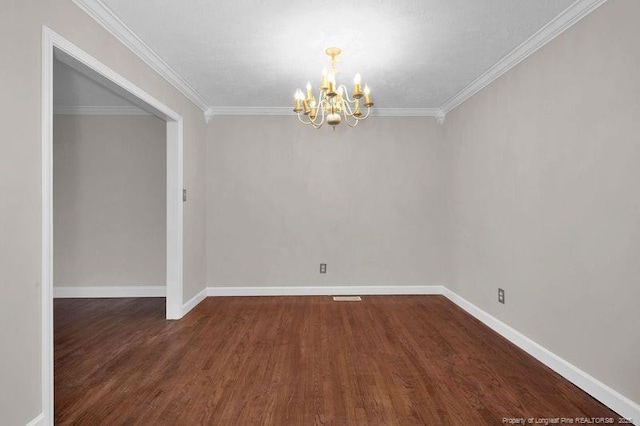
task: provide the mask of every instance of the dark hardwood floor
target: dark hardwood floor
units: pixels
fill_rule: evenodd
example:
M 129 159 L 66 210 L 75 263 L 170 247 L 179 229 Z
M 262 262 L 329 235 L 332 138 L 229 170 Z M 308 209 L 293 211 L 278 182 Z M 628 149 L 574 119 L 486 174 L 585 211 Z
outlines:
M 474 319 L 442 296 L 365 296 L 362 302 L 334 302 L 328 297 L 273 297 L 207 298 L 181 321 L 164 320 L 164 299 L 55 299 L 55 424 L 236 425 L 256 424 L 279 425 L 331 424 L 336 425 L 466 425 L 503 424 L 503 418 L 528 417 L 618 417 L 616 414 Z

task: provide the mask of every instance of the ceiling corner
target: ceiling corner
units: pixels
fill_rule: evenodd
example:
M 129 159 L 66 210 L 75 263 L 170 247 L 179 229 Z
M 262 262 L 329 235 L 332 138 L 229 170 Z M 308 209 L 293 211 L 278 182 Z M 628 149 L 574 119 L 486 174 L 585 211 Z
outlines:
M 439 109 L 445 115 L 480 91 L 541 48 L 605 3 L 608 0 L 577 0 L 543 27 L 505 56 L 484 73 L 447 101 Z

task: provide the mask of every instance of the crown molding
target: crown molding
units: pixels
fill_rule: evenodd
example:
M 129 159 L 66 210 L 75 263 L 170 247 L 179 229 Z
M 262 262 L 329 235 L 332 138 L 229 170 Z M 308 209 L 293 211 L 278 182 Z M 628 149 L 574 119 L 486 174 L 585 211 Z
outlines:
M 56 115 L 139 115 L 152 115 L 140 108 L 135 106 L 53 106 L 53 114 Z
M 445 114 L 449 112 L 467 100 L 548 43 L 607 1 L 608 0 L 577 0 L 538 31 L 505 56 L 492 67 L 457 94 L 445 102 L 439 109 Z
M 240 107 L 236 106 L 230 107 L 215 107 L 211 106 L 205 113 L 206 122 L 210 122 L 214 116 L 224 115 L 247 116 L 294 116 L 291 107 Z M 444 113 L 438 108 L 373 108 L 371 114 L 372 116 L 391 117 L 435 117 L 441 124 L 444 119 Z
M 437 117 L 441 115 L 441 111 L 437 108 L 374 108 L 370 111 L 372 116 L 399 117 Z
M 181 77 L 125 24 L 100 0 L 73 0 L 75 4 L 101 25 L 142 60 L 171 84 L 201 110 L 206 111 L 209 106 L 207 100 L 201 95 Z
M 253 115 L 278 116 L 293 115 L 293 107 L 256 107 L 234 106 L 210 106 L 205 112 L 205 116 L 208 121 L 215 116 L 222 115 L 226 115 L 249 116 Z

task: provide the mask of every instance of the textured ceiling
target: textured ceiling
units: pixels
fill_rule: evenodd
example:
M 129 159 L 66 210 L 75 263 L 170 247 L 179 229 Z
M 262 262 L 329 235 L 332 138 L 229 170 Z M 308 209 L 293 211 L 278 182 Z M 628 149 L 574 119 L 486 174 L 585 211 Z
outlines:
M 350 85 L 357 71 L 371 87 L 377 106 L 389 108 L 434 108 L 440 106 L 573 3 L 569 0 L 331 0 L 321 2 L 246 0 L 222 1 L 212 0 L 103 0 L 104 4 L 213 106 L 290 106 L 296 88 L 302 88 L 308 79 L 317 87 L 321 69 L 329 64 L 323 50 L 332 45 L 344 49 L 338 68 L 338 81 Z

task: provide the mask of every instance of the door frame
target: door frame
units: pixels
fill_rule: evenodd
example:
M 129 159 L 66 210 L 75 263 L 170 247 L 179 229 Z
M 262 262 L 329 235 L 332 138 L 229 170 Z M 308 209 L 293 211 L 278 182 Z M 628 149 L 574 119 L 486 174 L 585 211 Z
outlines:
M 54 389 L 53 374 L 53 205 L 53 64 L 54 58 L 60 60 L 124 97 L 146 111 L 166 121 L 167 156 L 166 203 L 167 215 L 166 235 L 166 319 L 180 319 L 183 315 L 183 117 L 66 39 L 44 25 L 42 31 L 42 115 L 41 119 L 42 131 L 42 281 L 41 285 L 42 321 L 42 400 L 44 419 L 44 424 L 53 424 L 53 393 Z

